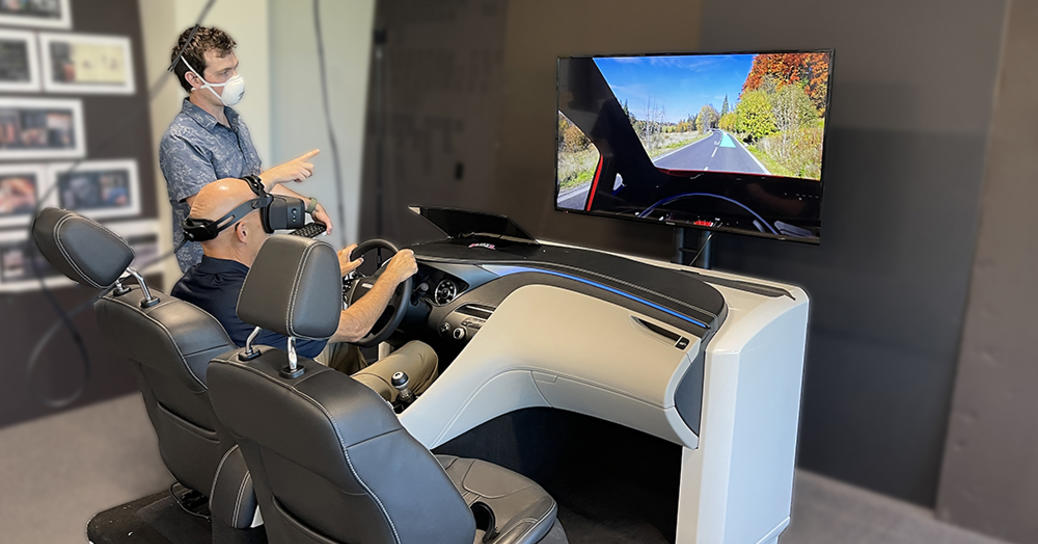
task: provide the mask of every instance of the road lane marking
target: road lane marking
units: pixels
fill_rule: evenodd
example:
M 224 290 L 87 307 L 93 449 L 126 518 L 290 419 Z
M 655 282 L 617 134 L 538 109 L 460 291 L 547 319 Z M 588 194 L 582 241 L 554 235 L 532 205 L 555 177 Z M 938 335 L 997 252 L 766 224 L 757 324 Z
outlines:
M 712 158 L 716 155 L 717 149 L 716 145 L 715 148 L 712 153 L 711 155 L 711 159 Z
M 726 133 L 725 133 L 722 138 L 720 145 L 721 147 L 736 148 L 735 144 L 731 137 Z
M 654 164 L 658 161 L 673 154 L 683 150 L 700 143 L 707 142 L 711 141 L 711 138 L 707 137 L 668 152 L 664 154 L 651 159 Z

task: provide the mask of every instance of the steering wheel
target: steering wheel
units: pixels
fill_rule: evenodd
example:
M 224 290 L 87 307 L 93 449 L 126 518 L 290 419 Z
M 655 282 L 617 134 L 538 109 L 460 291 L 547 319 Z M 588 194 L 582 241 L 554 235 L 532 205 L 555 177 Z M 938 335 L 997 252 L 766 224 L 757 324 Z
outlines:
M 410 301 L 413 281 L 411 277 L 398 285 L 390 299 L 383 314 L 378 318 L 370 331 L 363 338 L 353 343 L 362 347 L 372 347 L 387 339 L 398 327 L 407 311 Z M 387 250 L 391 252 L 390 257 L 384 260 L 379 260 L 377 270 L 370 275 L 366 275 L 354 272 L 351 280 L 344 280 L 343 300 L 347 305 L 351 305 L 368 292 L 383 272 L 390 258 L 399 251 L 396 245 L 386 240 L 375 238 L 359 244 L 349 256 L 350 261 L 373 250 Z

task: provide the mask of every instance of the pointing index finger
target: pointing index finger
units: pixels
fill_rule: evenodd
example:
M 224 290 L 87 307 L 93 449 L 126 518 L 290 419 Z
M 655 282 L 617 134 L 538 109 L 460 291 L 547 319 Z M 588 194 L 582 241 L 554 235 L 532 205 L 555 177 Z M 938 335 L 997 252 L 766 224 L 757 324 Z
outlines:
M 320 153 L 320 149 L 314 149 L 299 156 L 296 160 L 306 161 Z

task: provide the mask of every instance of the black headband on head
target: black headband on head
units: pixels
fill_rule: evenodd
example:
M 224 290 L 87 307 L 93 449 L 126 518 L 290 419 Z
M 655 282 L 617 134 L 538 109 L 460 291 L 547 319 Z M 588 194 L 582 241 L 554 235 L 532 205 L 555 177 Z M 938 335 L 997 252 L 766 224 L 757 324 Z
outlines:
M 259 209 L 261 216 L 261 222 L 265 232 L 269 234 L 282 229 L 295 229 L 303 226 L 305 219 L 305 204 L 301 199 L 270 194 L 265 189 L 258 176 L 247 176 L 241 179 L 247 183 L 258 197 L 242 203 L 220 218 L 213 220 L 187 217 L 182 224 L 186 240 L 198 242 L 211 240 L 215 238 L 224 230 L 231 227 L 252 211 Z

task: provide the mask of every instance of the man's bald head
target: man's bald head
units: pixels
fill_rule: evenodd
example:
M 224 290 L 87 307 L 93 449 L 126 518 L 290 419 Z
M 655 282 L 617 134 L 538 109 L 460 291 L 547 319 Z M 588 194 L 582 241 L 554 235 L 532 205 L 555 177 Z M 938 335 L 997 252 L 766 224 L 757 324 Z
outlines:
M 263 242 L 268 236 L 263 229 L 259 214 L 249 211 L 242 217 L 235 218 L 236 224 L 221 231 L 214 239 L 202 242 L 204 253 L 212 257 L 236 260 L 250 266 Z M 217 220 L 238 206 L 257 197 L 247 182 L 236 178 L 225 178 L 207 184 L 193 197 L 189 218 L 200 219 Z
M 189 217 L 197 219 L 217 220 L 241 204 L 256 197 L 248 183 L 242 179 L 226 178 L 211 182 L 203 187 L 193 199 Z

